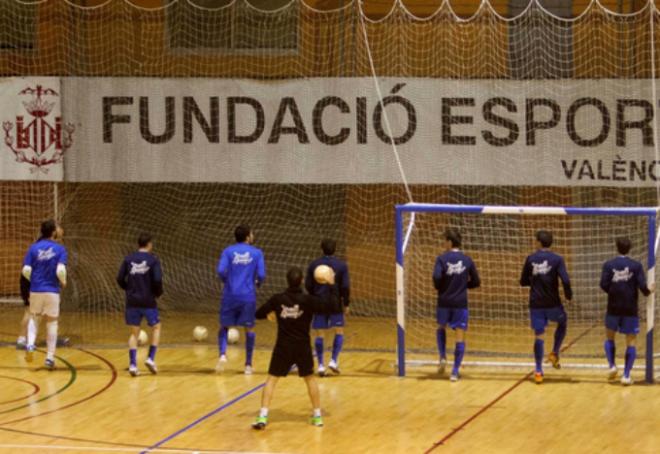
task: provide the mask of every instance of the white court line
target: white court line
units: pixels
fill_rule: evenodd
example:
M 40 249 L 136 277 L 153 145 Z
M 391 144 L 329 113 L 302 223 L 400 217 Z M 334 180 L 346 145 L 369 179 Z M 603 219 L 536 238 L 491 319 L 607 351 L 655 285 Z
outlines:
M 135 448 L 79 446 L 50 445 L 28 444 L 4 444 L 0 443 L 0 450 L 33 449 L 39 449 L 46 453 L 50 450 L 64 450 L 90 452 L 127 452 L 125 453 L 141 452 L 145 447 Z M 178 449 L 156 448 L 149 451 L 174 454 L 178 453 L 189 454 L 287 454 L 285 453 L 266 452 L 230 451 L 208 450 L 190 450 Z

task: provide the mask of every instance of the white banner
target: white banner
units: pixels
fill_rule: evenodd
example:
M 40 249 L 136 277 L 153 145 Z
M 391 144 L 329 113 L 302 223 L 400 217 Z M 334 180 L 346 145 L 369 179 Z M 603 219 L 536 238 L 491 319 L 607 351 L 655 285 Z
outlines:
M 28 180 L 61 181 L 63 176 L 62 156 L 70 144 L 73 131 L 72 126 L 63 123 L 61 116 L 61 104 L 60 79 L 51 77 L 0 78 L 0 122 L 2 126 L 0 148 L 0 180 Z
M 380 104 L 372 78 L 324 78 L 263 81 L 236 79 L 69 78 L 62 79 L 62 137 L 69 130 L 71 146 L 64 155 L 66 181 L 314 183 L 401 183 L 401 174 L 389 136 L 393 136 L 402 169 L 411 184 L 655 186 L 660 174 L 654 143 L 654 113 L 650 79 L 611 80 L 460 80 L 413 78 L 379 78 L 385 108 Z M 36 86 L 33 80 L 14 83 L 18 89 L 3 90 L 3 99 L 13 96 L 11 105 L 23 108 L 17 94 L 24 85 Z M 22 176 L 33 178 L 45 175 L 22 163 Z M 6 144 L 2 151 L 3 163 L 15 156 Z M 4 115 L 14 122 L 17 114 L 12 111 Z

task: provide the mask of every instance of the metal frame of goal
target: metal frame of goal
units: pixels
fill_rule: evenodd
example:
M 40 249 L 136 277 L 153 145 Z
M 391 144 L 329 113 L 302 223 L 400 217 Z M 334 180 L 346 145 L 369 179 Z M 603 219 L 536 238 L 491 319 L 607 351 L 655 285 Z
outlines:
M 648 247 L 647 272 L 649 285 L 655 282 L 655 253 L 657 249 L 656 226 L 656 219 L 659 207 L 618 207 L 596 208 L 555 207 L 466 205 L 444 204 L 408 203 L 395 206 L 396 277 L 397 325 L 397 363 L 399 376 L 406 376 L 406 352 L 405 348 L 406 336 L 405 320 L 406 322 L 404 271 L 405 273 L 404 256 L 414 225 L 414 213 L 442 213 L 495 215 L 499 214 L 565 216 L 577 215 L 588 216 L 639 216 L 647 218 L 648 237 Z M 654 379 L 653 355 L 653 341 L 655 302 L 653 294 L 646 301 L 646 336 L 645 377 L 647 382 L 652 383 Z M 410 214 L 411 218 L 408 226 L 404 226 L 404 214 Z M 508 365 L 482 362 L 487 366 Z M 517 362 L 516 366 L 525 365 Z

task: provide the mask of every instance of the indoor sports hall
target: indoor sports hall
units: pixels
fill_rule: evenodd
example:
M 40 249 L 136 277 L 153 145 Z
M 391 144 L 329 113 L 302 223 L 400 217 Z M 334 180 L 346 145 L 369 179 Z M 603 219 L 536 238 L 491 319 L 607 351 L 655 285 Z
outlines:
M 440 453 L 659 453 L 660 444 L 660 337 L 654 328 L 660 316 L 654 281 L 659 240 L 660 174 L 659 116 L 660 2 L 642 0 L 0 0 L 0 453 Z

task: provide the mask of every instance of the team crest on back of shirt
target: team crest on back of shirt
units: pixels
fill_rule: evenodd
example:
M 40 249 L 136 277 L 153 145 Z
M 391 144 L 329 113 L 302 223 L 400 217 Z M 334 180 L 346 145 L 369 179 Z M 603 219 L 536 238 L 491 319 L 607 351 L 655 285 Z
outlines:
M 446 274 L 449 275 L 456 275 L 461 274 L 465 272 L 466 268 L 464 265 L 462 260 L 460 260 L 456 263 L 452 263 L 448 262 L 447 265 L 447 270 Z
M 38 255 L 37 260 L 40 261 L 45 261 L 50 260 L 56 256 L 56 254 L 51 246 L 50 248 L 46 249 L 38 249 Z
M 553 267 L 549 265 L 547 260 L 545 260 L 541 263 L 534 263 L 532 262 L 533 271 L 532 272 L 534 276 L 539 275 L 544 275 L 548 274 L 551 270 Z
M 130 273 L 131 275 L 142 274 L 146 274 L 150 269 L 146 260 L 143 261 L 139 263 L 131 262 L 131 266 Z
M 252 256 L 251 256 L 250 252 L 241 253 L 235 252 L 233 254 L 234 256 L 232 262 L 235 265 L 246 265 L 250 264 L 253 260 Z
M 627 282 L 633 277 L 633 273 L 629 270 L 629 267 L 626 267 L 622 270 L 620 270 L 612 269 L 613 273 L 612 282 L 616 283 L 619 282 Z

